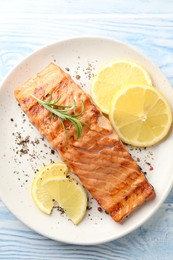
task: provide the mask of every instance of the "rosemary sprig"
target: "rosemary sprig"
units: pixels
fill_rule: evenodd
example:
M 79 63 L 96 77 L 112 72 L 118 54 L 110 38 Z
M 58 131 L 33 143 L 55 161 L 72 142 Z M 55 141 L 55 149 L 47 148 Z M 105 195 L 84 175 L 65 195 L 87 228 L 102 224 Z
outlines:
M 63 106 L 58 104 L 58 103 L 61 98 L 61 95 L 56 101 L 52 102 L 52 93 L 50 93 L 50 97 L 49 101 L 45 101 L 41 100 L 35 96 L 31 94 L 32 97 L 36 99 L 39 103 L 49 111 L 50 111 L 50 117 L 54 116 L 52 115 L 59 117 L 60 120 L 65 133 L 66 135 L 66 129 L 63 121 L 65 120 L 69 120 L 74 126 L 76 128 L 77 134 L 77 139 L 79 139 L 82 133 L 83 125 L 87 125 L 88 126 L 85 122 L 79 119 L 78 117 L 84 113 L 84 104 L 82 100 L 82 109 L 80 113 L 76 114 L 70 114 L 69 111 L 71 111 L 75 109 L 76 107 L 76 101 L 74 100 L 72 106 Z

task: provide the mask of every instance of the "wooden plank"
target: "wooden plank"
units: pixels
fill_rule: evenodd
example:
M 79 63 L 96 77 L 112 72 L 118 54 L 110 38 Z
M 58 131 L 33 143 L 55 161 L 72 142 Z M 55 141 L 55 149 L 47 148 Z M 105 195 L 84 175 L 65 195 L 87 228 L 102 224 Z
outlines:
M 49 15 L 58 14 L 71 14 L 73 13 L 78 14 L 82 13 L 95 14 L 145 14 L 173 14 L 173 4 L 172 0 L 165 0 L 167 1 L 159 0 L 147 0 L 143 1 L 139 0 L 133 0 L 130 4 L 126 1 L 116 0 L 85 0 L 72 0 L 68 1 L 66 0 L 54 1 L 56 0 L 43 1 L 42 0 L 40 4 L 36 4 L 35 0 L 25 1 L 17 1 L 10 0 L 6 1 L 1 1 L 1 8 L 0 12 L 3 14 L 7 14 L 10 13 L 10 15 L 19 14 L 29 14 L 27 13 L 36 14 L 51 14 Z

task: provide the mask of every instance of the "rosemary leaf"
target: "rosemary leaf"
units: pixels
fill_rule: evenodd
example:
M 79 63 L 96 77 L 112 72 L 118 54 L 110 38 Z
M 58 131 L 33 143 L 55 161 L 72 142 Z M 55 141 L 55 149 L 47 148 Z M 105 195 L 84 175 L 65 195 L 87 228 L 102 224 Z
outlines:
M 52 93 L 51 91 L 49 101 L 45 101 L 41 100 L 33 95 L 30 95 L 34 98 L 39 102 L 39 104 L 46 108 L 50 113 L 50 118 L 54 115 L 55 118 L 57 116 L 60 120 L 66 136 L 66 129 L 63 120 L 69 120 L 74 126 L 76 130 L 77 134 L 77 139 L 79 139 L 82 133 L 83 127 L 83 125 L 85 125 L 89 127 L 88 124 L 77 118 L 84 113 L 84 103 L 82 100 L 82 108 L 80 113 L 76 114 L 71 114 L 67 112 L 74 110 L 75 110 L 76 106 L 76 101 L 74 100 L 72 106 L 63 106 L 58 104 L 58 103 L 61 98 L 61 96 L 54 102 L 52 102 Z

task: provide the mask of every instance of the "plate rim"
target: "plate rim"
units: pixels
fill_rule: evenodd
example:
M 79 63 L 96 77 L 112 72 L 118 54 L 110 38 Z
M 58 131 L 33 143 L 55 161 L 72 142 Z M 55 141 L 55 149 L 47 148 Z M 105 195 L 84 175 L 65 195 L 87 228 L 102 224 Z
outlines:
M 19 214 L 15 212 L 14 214 L 13 210 L 0 190 L 0 198 L 7 208 L 17 219 L 23 223 L 30 229 L 39 234 L 43 235 L 43 236 L 56 241 L 75 245 L 97 245 L 110 242 L 118 239 L 130 233 L 135 230 L 141 226 L 155 214 L 167 197 L 171 190 L 173 185 L 173 174 L 169 184 L 169 185 L 162 195 L 161 199 L 157 202 L 156 206 L 154 206 L 146 218 L 133 227 L 125 230 L 119 236 L 115 237 L 110 236 L 110 238 L 102 239 L 97 240 L 99 241 L 91 242 L 77 242 L 66 239 L 57 239 L 54 235 L 44 234 L 46 233 L 36 228 L 33 228 L 32 225 L 28 224 L 27 221 L 20 218 L 20 214 Z M 77 36 L 75 37 L 69 37 L 58 40 L 51 43 L 38 48 L 27 55 L 11 68 L 2 81 L 0 87 L 0 95 L 3 88 L 3 86 L 6 82 L 12 73 L 16 70 L 29 58 L 40 52 L 44 51 L 44 49 L 50 48 L 60 43 L 81 40 L 97 40 L 110 41 L 110 42 L 119 44 L 130 49 L 148 60 L 150 64 L 160 71 L 160 73 L 164 78 L 171 92 L 173 90 L 167 78 L 160 69 L 152 60 L 150 57 L 149 57 L 143 52 L 134 47 L 127 43 L 110 37 L 94 36 Z

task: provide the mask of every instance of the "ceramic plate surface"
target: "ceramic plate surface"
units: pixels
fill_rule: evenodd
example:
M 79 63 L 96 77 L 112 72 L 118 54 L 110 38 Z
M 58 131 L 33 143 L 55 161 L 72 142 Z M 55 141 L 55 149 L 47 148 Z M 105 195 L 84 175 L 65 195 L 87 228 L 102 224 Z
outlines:
M 148 180 L 155 187 L 157 197 L 152 201 L 148 202 L 131 215 L 123 224 L 115 223 L 104 211 L 100 212 L 98 205 L 91 197 L 89 200 L 89 206 L 91 209 L 87 211 L 85 219 L 77 226 L 73 225 L 66 216 L 62 214 L 55 208 L 52 215 L 48 216 L 39 211 L 34 204 L 31 198 L 30 191 L 31 183 L 34 177 L 35 172 L 45 164 L 55 161 L 60 161 L 58 154 L 53 152 L 48 142 L 41 137 L 39 133 L 30 123 L 28 119 L 21 110 L 16 101 L 14 95 L 14 89 L 44 68 L 48 63 L 53 62 L 69 73 L 76 82 L 89 94 L 89 88 L 90 80 L 97 68 L 110 61 L 119 58 L 127 58 L 140 63 L 148 70 L 152 78 L 153 83 L 166 97 L 171 105 L 173 102 L 173 90 L 164 76 L 158 68 L 146 56 L 127 45 L 123 43 L 109 39 L 84 37 L 64 40 L 43 48 L 33 53 L 14 68 L 4 81 L 0 89 L 0 154 L 1 161 L 0 166 L 0 194 L 3 201 L 13 214 L 29 227 L 39 233 L 52 239 L 64 242 L 76 244 L 97 244 L 113 240 L 127 234 L 141 225 L 154 214 L 165 199 L 171 189 L 173 180 L 173 173 L 172 175 L 173 163 L 172 157 L 173 151 L 173 136 L 172 132 L 163 142 L 156 146 L 148 149 L 138 149 L 129 147 L 131 153 L 147 175 Z

